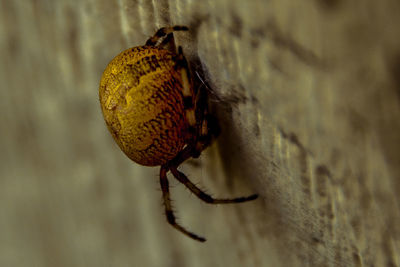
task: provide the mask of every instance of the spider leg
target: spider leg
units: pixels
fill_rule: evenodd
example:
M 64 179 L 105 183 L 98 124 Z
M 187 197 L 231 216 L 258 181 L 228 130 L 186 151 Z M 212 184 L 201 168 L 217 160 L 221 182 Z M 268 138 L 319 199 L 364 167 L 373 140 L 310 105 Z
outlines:
M 160 183 L 163 194 L 163 198 L 165 207 L 166 216 L 168 223 L 174 227 L 176 229 L 189 237 L 201 242 L 207 241 L 206 240 L 206 239 L 195 234 L 187 230 L 183 227 L 177 223 L 173 212 L 171 202 L 169 190 L 169 185 L 168 181 L 167 176 L 168 167 L 164 166 L 162 166 L 160 170 Z
M 216 199 L 205 193 L 189 180 L 185 174 L 179 171 L 178 171 L 176 167 L 171 167 L 170 169 L 175 178 L 183 184 L 193 193 L 199 198 L 205 202 L 211 204 L 220 204 L 237 203 L 244 202 L 256 199 L 259 195 L 255 194 L 245 197 L 241 197 L 230 199 Z
M 152 37 L 147 40 L 145 45 L 148 46 L 156 46 L 159 40 L 170 33 L 174 32 L 175 31 L 186 31 L 189 29 L 185 26 L 181 26 L 177 25 L 176 26 L 164 27 L 160 28 Z
M 173 38 L 173 34 L 172 32 L 166 35 L 166 36 L 159 45 L 156 46 L 162 47 L 164 48 L 164 47 L 168 46 Z
M 198 131 L 199 127 L 198 122 L 196 115 L 196 110 L 194 94 L 193 89 L 193 84 L 188 63 L 183 53 L 183 49 L 180 45 L 178 48 L 178 53 L 176 59 L 176 63 L 175 68 L 179 71 L 181 75 L 182 87 L 183 103 L 185 112 L 185 116 L 188 123 L 188 132 L 190 137 L 187 140 L 189 146 L 194 147 L 197 139 Z
M 220 133 L 220 128 L 217 119 L 213 116 L 205 111 L 202 119 L 200 128 L 196 142 L 194 146 L 193 152 L 192 155 L 193 158 L 197 158 L 199 157 L 201 152 L 210 145 L 213 141 Z
M 199 88 L 196 93 L 193 90 L 193 83 L 188 63 L 183 53 L 183 49 L 180 45 L 178 48 L 178 52 L 176 68 L 179 68 L 181 73 L 183 90 L 182 93 L 184 97 L 184 106 L 189 126 L 188 130 L 193 138 L 189 140 L 188 144 L 192 149 L 191 157 L 197 158 L 203 150 L 211 144 L 213 138 L 217 137 L 220 131 L 216 118 L 209 114 L 207 109 L 208 103 L 208 97 L 206 89 Z

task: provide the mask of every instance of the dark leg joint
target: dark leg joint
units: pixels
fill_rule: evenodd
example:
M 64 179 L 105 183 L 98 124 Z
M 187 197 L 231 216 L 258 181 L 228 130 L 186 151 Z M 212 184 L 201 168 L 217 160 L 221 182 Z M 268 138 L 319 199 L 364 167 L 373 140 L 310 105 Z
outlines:
M 183 100 L 184 108 L 185 110 L 192 109 L 194 106 L 192 96 L 185 96 Z
M 177 25 L 173 26 L 173 31 L 187 31 L 190 29 L 186 26 Z
M 167 220 L 170 224 L 174 224 L 176 223 L 175 220 L 175 216 L 174 216 L 172 211 L 170 210 L 166 211 L 166 213 Z
M 201 191 L 199 193 L 199 198 L 203 200 L 203 201 L 207 203 L 212 204 L 214 203 L 214 199 L 209 195 L 208 195 L 205 193 Z
M 167 27 L 163 27 L 158 30 L 152 37 L 148 39 L 145 45 L 148 46 L 155 46 L 159 40 L 160 39 L 172 32 L 177 31 L 187 31 L 189 27 L 176 25 L 177 26 Z
M 202 152 L 195 149 L 193 149 L 192 154 L 193 159 L 194 158 L 198 158 L 200 155 L 201 153 Z

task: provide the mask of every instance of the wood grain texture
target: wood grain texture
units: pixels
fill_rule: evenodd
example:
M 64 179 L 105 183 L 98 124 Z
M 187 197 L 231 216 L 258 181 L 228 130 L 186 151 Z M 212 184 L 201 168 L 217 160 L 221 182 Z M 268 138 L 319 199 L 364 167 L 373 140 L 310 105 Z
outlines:
M 0 78 L 2 82 L 0 93 L 1 156 L 0 175 L 0 266 L 400 266 L 400 38 L 398 32 L 400 4 L 396 0 L 366 1 L 317 0 L 304 2 L 219 0 L 197 1 L 99 1 L 20 1 L 2 0 L 0 4 Z M 138 166 L 124 156 L 107 132 L 98 102 L 97 90 L 101 75 L 108 62 L 123 49 L 142 44 L 159 27 L 172 24 L 188 25 L 190 33 L 177 33 L 176 42 L 182 45 L 195 70 L 200 72 L 215 94 L 214 108 L 221 121 L 222 133 L 217 142 L 198 159 L 185 164 L 182 170 L 216 197 L 231 197 L 259 193 L 260 199 L 251 203 L 211 206 L 202 203 L 171 178 L 172 194 L 179 222 L 209 239 L 205 244 L 199 244 L 178 233 L 165 222 L 158 182 L 158 169 Z

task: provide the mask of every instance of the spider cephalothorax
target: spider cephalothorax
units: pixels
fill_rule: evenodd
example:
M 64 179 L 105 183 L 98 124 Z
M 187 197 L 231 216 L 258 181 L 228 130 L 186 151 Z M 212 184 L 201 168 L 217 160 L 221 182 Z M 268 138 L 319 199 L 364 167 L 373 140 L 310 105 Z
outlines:
M 167 177 L 168 171 L 198 197 L 208 203 L 236 203 L 255 199 L 257 195 L 246 197 L 230 199 L 214 199 L 199 189 L 181 172 L 176 169 L 184 161 L 192 157 L 196 158 L 210 143 L 216 131 L 215 122 L 212 116 L 208 114 L 207 103 L 204 99 L 204 90 L 194 90 L 189 68 L 181 47 L 178 47 L 178 52 L 167 50 L 166 45 L 173 36 L 173 31 L 187 31 L 188 27 L 183 26 L 163 27 L 142 46 L 133 47 L 122 52 L 109 63 L 102 76 L 100 83 L 99 92 L 101 107 L 106 124 L 114 139 L 125 154 L 134 161 L 144 166 L 161 166 L 160 173 L 160 179 L 167 219 L 171 225 L 188 236 L 200 241 L 206 240 L 177 224 L 172 210 Z

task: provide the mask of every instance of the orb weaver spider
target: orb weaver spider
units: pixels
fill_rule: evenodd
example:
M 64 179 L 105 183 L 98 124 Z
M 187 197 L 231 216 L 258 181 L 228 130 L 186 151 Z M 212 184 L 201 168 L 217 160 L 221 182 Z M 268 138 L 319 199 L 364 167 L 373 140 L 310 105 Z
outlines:
M 205 193 L 189 180 L 186 175 L 178 170 L 178 166 L 190 158 L 198 158 L 203 150 L 211 144 L 212 139 L 218 135 L 219 129 L 216 119 L 208 113 L 206 92 L 200 88 L 195 91 L 188 63 L 183 53 L 182 47 L 178 46 L 178 52 L 171 51 L 165 48 L 172 38 L 175 31 L 188 31 L 186 26 L 161 27 L 144 45 L 131 48 L 120 53 L 107 66 L 100 81 L 99 96 L 103 115 L 108 128 L 114 139 L 124 153 L 132 160 L 144 166 L 160 166 L 160 180 L 167 221 L 176 229 L 195 240 L 202 241 L 206 239 L 187 230 L 177 223 L 172 209 L 167 172 L 171 172 L 173 176 L 199 198 L 207 203 L 215 204 L 236 203 L 252 200 L 258 198 L 256 194 L 245 197 L 229 199 L 216 199 Z

